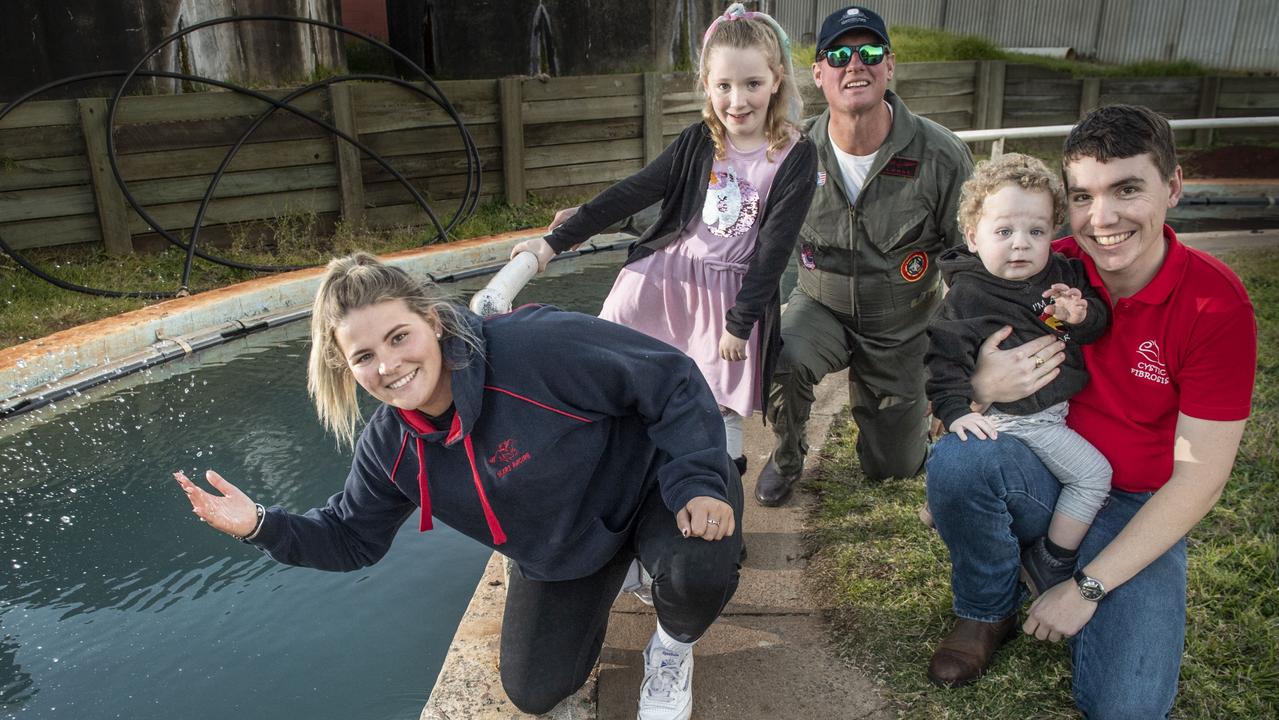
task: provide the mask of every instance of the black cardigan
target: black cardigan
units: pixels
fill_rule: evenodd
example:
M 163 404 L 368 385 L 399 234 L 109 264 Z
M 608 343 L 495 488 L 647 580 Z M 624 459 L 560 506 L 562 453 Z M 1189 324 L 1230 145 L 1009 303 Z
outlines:
M 618 221 L 661 201 L 662 205 L 658 219 L 631 246 L 626 265 L 648 256 L 674 241 L 693 218 L 701 215 L 714 157 L 714 144 L 707 126 L 700 121 L 684 130 L 655 160 L 635 174 L 610 187 L 579 208 L 577 213 L 545 238 L 557 253 L 578 245 Z M 756 246 L 740 290 L 724 321 L 728 332 L 741 339 L 749 338 L 752 326 L 759 320 L 763 369 L 761 398 L 767 392 L 780 348 L 780 279 L 795 245 L 802 224 L 816 188 L 817 157 L 813 144 L 801 135 L 777 171 L 760 215 Z

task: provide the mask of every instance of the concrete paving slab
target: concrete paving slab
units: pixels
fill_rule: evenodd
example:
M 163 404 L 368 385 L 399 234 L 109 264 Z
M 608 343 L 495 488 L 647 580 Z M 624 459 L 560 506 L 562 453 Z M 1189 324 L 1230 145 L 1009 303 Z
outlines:
M 896 716 L 888 702 L 880 698 L 872 681 L 862 674 L 848 671 L 829 649 L 826 630 L 810 615 L 724 615 L 697 646 L 694 669 L 694 717 L 698 720 L 738 720 L 756 718 L 795 720 L 841 718 L 887 718 Z M 654 628 L 654 616 L 653 615 L 614 615 L 599 675 L 599 720 L 621 720 L 635 717 L 639 690 L 643 677 L 642 650 Z

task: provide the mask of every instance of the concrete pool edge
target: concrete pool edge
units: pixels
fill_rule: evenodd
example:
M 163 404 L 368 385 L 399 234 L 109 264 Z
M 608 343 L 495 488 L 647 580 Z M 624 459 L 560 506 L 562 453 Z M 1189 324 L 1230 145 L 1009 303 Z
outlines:
M 186 355 L 191 348 L 307 316 L 323 270 L 322 266 L 261 278 L 151 305 L 145 308 L 71 328 L 0 351 L 0 418 L 58 386 L 75 388 L 91 386 L 137 369 L 138 365 Z M 416 274 L 440 277 L 502 263 L 515 243 L 544 234 L 544 228 L 534 228 L 497 235 L 402 251 L 382 256 Z

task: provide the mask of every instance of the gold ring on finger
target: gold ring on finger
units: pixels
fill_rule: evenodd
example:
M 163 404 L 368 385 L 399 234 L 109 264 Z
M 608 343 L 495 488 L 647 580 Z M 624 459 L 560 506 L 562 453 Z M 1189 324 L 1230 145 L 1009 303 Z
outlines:
M 1039 356 L 1035 356 L 1035 368 L 1040 368 L 1045 362 L 1044 358 Z

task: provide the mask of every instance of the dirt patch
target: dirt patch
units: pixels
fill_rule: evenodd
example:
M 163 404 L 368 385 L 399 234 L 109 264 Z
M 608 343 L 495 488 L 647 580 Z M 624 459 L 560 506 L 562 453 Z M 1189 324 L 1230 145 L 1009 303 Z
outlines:
M 1234 145 L 1204 150 L 1180 151 L 1180 160 L 1185 176 L 1193 179 L 1216 178 L 1272 178 L 1279 177 L 1279 147 L 1255 145 Z

